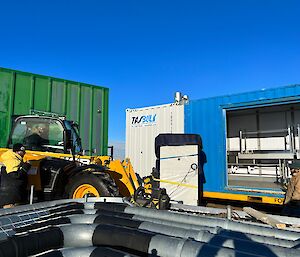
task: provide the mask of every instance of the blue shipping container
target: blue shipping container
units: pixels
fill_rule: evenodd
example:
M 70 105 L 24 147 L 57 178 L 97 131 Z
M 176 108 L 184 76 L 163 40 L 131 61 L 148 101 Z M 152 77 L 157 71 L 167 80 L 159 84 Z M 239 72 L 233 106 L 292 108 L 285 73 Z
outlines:
M 292 158 L 288 157 L 279 157 L 275 160 L 272 156 L 279 153 L 288 154 L 293 154 L 294 158 L 297 158 L 300 146 L 299 140 L 300 136 L 299 134 L 300 112 L 300 84 L 284 87 L 257 91 L 253 92 L 223 96 L 197 100 L 191 100 L 185 107 L 185 133 L 193 133 L 200 134 L 203 140 L 204 150 L 207 156 L 207 163 L 205 166 L 206 183 L 204 188 L 206 197 L 224 199 L 229 198 L 233 200 L 242 200 L 275 204 L 281 204 L 283 200 L 284 194 L 280 187 L 248 186 L 246 182 L 241 182 L 251 177 L 251 174 L 243 174 L 239 176 L 242 186 L 229 183 L 228 163 L 229 161 L 228 148 L 229 140 L 237 143 L 237 150 L 231 152 L 236 157 L 245 157 L 245 154 L 272 154 L 271 158 L 274 165 L 279 161 L 278 167 L 282 165 L 281 161 L 286 164 Z M 263 149 L 261 143 L 267 143 L 270 138 L 276 139 L 279 143 L 284 140 L 284 149 L 272 149 L 268 152 Z M 265 140 L 259 141 L 259 147 L 256 146 L 250 151 L 246 149 L 246 138 L 251 143 L 258 142 L 256 138 L 249 133 L 251 131 Z M 261 155 L 257 155 L 256 162 L 267 169 L 271 165 Z M 251 127 L 256 122 L 256 132 L 251 129 L 247 132 L 247 127 Z M 238 119 L 244 124 L 244 127 L 236 124 Z M 283 130 L 288 134 L 280 138 L 280 134 Z M 262 131 L 261 126 L 267 128 L 269 123 L 268 131 Z M 237 134 L 240 129 L 239 135 L 234 135 L 229 139 L 228 134 Z M 230 127 L 234 127 L 235 133 L 229 131 Z M 282 178 L 279 173 L 274 179 Z M 246 165 L 247 160 L 244 160 L 241 165 Z M 290 140 L 291 132 L 294 137 Z M 285 118 L 284 125 L 280 125 Z M 292 133 L 289 126 L 293 126 Z M 283 165 L 283 172 L 287 167 Z M 269 134 L 263 137 L 263 133 Z M 253 117 L 253 122 L 249 123 Z M 275 133 L 273 137 L 270 133 Z

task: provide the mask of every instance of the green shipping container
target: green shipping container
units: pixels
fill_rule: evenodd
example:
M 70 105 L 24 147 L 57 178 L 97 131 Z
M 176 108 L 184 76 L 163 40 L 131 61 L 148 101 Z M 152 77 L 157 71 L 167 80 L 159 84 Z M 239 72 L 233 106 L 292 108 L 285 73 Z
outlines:
M 55 113 L 64 115 L 69 120 L 76 121 L 79 125 L 80 136 L 82 140 L 82 147 L 90 154 L 96 149 L 96 155 L 106 155 L 108 142 L 108 99 L 109 89 L 93 85 L 46 76 L 23 72 L 4 68 L 0 68 L 0 129 L 1 133 L 0 140 L 0 147 L 6 147 L 12 123 L 12 117 L 30 114 L 32 110 Z

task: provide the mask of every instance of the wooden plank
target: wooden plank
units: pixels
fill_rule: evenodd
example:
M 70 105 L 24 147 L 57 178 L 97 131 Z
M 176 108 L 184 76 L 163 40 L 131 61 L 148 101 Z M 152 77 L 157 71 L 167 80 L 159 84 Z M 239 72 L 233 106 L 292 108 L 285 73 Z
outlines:
M 271 217 L 264 213 L 258 211 L 250 207 L 244 207 L 243 210 L 244 211 L 251 216 L 264 223 L 272 226 L 273 227 L 277 228 L 282 229 L 286 228 L 286 224 L 279 221 Z

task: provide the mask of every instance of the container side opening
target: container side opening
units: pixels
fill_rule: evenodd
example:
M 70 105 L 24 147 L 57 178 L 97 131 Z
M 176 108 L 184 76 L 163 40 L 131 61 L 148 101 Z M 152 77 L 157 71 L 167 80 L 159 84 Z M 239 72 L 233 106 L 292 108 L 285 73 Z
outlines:
M 255 189 L 264 189 L 276 191 L 280 189 L 290 176 L 287 164 L 294 159 L 300 159 L 300 103 L 295 104 L 288 104 L 247 109 L 233 110 L 227 110 L 226 114 L 227 126 L 227 168 L 228 172 L 227 181 L 229 187 L 238 189 L 239 187 Z

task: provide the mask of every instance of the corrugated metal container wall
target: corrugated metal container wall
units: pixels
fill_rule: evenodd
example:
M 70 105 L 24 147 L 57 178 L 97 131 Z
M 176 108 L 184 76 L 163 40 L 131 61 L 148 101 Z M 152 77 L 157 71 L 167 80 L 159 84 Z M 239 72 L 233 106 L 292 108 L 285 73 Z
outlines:
M 150 175 L 154 166 L 155 168 L 155 160 L 156 160 L 154 148 L 155 137 L 160 133 L 184 133 L 184 105 L 166 104 L 167 105 L 152 106 L 152 107 L 136 109 L 126 109 L 126 144 L 125 155 L 130 158 L 134 169 L 141 177 Z
M 300 102 L 300 85 L 295 85 L 286 87 L 264 90 L 247 93 L 196 100 L 191 100 L 185 109 L 185 133 L 196 133 L 201 135 L 203 140 L 204 150 L 207 156 L 207 163 L 205 166 L 205 174 L 207 183 L 205 185 L 205 191 L 226 192 L 227 181 L 226 152 L 226 111 L 228 110 L 249 108 L 269 106 L 284 104 L 295 102 Z
M 64 115 L 69 119 L 80 123 L 80 135 L 82 139 L 83 149 L 88 150 L 90 154 L 94 148 L 97 150 L 97 155 L 103 155 L 107 154 L 108 135 L 108 88 L 101 87 L 72 81 L 7 69 L 0 68 L 0 126 L 1 134 L 0 143 L 1 147 L 6 147 L 7 142 L 11 125 L 11 117 L 14 115 L 23 115 L 30 114 L 30 110 L 34 110 L 57 113 Z

